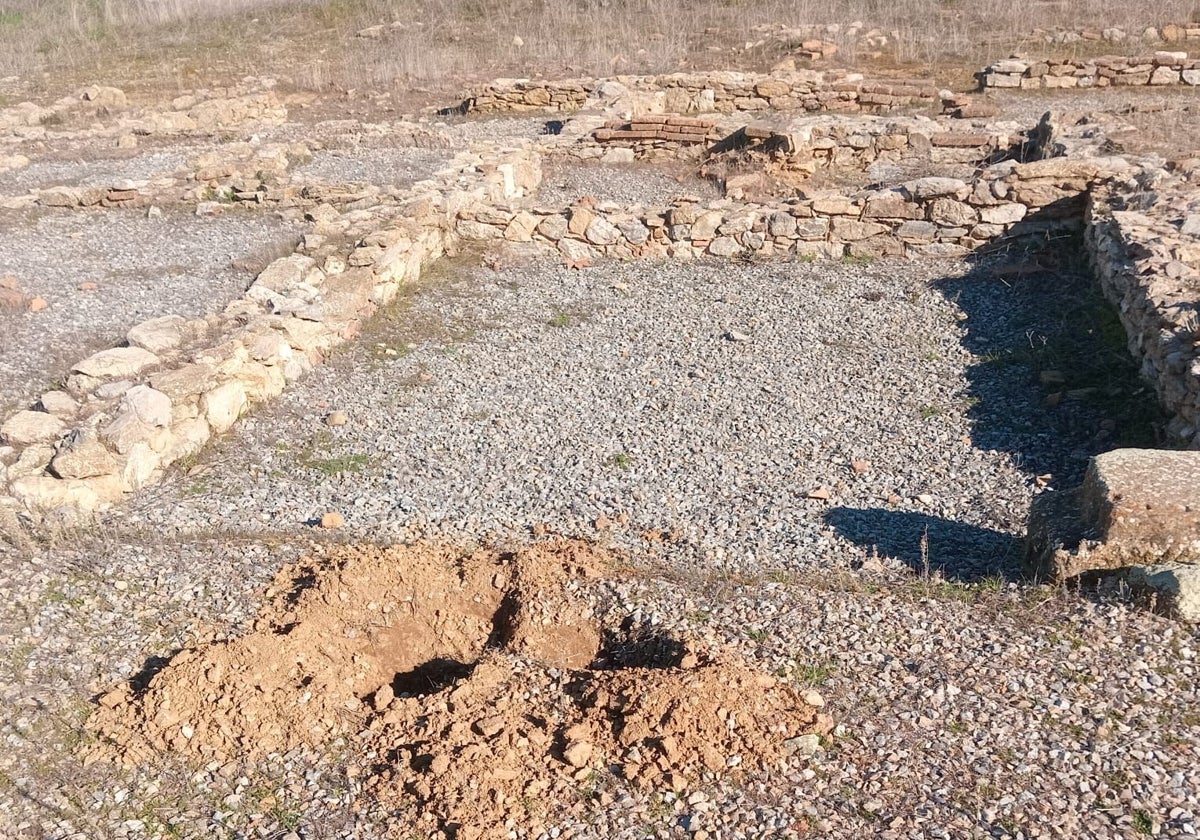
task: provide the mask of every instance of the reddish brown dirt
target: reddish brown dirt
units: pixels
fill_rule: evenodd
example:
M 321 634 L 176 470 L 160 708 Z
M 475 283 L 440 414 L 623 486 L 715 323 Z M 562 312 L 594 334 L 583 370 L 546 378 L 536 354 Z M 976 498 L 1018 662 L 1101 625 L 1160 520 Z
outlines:
M 591 545 L 551 540 L 509 553 L 483 549 L 464 554 L 448 546 L 346 547 L 281 571 L 251 632 L 241 637 L 184 650 L 140 690 L 125 684 L 103 696 L 89 725 L 97 737 L 86 758 L 139 764 L 162 752 L 180 752 L 199 760 L 244 758 L 347 739 L 354 775 L 364 777 L 371 794 L 394 809 L 397 829 L 469 840 L 506 836 L 506 825 L 537 826 L 557 815 L 586 808 L 603 781 L 682 791 L 699 782 L 776 765 L 785 756 L 787 739 L 812 731 L 818 717 L 793 688 L 726 653 L 699 650 L 680 640 L 623 628 L 603 629 L 593 608 L 597 579 L 615 560 Z

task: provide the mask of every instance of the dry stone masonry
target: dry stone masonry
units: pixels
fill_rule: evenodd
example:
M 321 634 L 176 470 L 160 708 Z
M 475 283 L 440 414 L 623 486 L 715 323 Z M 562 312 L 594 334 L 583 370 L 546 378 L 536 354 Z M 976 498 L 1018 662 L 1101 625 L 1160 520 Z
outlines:
M 1088 59 L 1080 58 L 1063 58 L 1035 60 L 1015 56 L 989 65 L 978 75 L 983 88 L 1013 88 L 1026 89 L 1122 86 L 1200 86 L 1200 59 L 1189 58 L 1187 51 L 1158 51 L 1146 56 L 1111 56 Z
M 1131 168 L 1122 158 L 1050 159 L 1021 163 L 1009 160 L 990 167 L 974 180 L 935 176 L 915 179 L 890 188 L 862 191 L 852 196 L 836 191 L 813 191 L 772 205 L 722 199 L 706 204 L 683 197 L 667 208 L 627 208 L 584 202 L 569 209 L 529 207 L 463 209 L 456 229 L 464 238 L 482 240 L 502 238 L 518 242 L 541 242 L 555 247 L 570 260 L 589 260 L 601 257 L 631 258 L 672 256 L 676 258 L 797 255 L 805 257 L 960 256 L 1005 236 L 1018 236 L 1081 227 L 1088 185 Z
M 1117 181 L 1097 192 L 1089 207 L 1088 242 L 1096 274 L 1106 296 L 1115 306 L 1127 331 L 1131 353 L 1142 362 L 1142 372 L 1172 416 L 1168 430 L 1174 439 L 1193 449 L 1200 449 L 1200 170 L 1194 165 L 1169 174 L 1159 170 L 1151 178 Z
M 1200 450 L 1200 210 L 1198 169 L 1109 156 L 1104 128 L 1085 120 L 1070 126 L 1047 118 L 1031 132 L 1009 124 L 876 114 L 935 101 L 931 85 L 867 81 L 853 73 L 785 70 L 769 74 L 719 73 L 558 82 L 500 81 L 466 101 L 478 111 L 579 112 L 557 132 L 513 150 L 458 154 L 450 166 L 410 189 L 327 183 L 296 177 L 293 169 L 313 151 L 303 144 L 233 143 L 157 181 L 95 189 L 57 188 L 15 198 L 15 206 L 120 207 L 173 196 L 206 212 L 227 204 L 267 205 L 306 216 L 312 226 L 295 253 L 271 262 L 242 297 L 211 318 L 161 317 L 133 327 L 124 344 L 78 361 L 63 387 L 0 423 L 1 508 L 29 518 L 100 511 L 231 428 L 250 405 L 272 398 L 358 330 L 359 324 L 457 239 L 541 244 L 579 267 L 601 258 L 841 258 L 963 256 L 1015 237 L 1083 228 L 1099 281 L 1121 315 L 1133 351 L 1172 417 L 1168 431 L 1181 446 Z M 1191 500 L 1198 497 L 1194 453 L 1115 453 L 1097 459 L 1082 489 L 1040 495 L 1030 527 L 1029 564 L 1036 572 L 1062 580 L 1116 567 L 1181 617 L 1197 618 L 1197 523 Z M 679 157 L 722 166 L 736 159 L 791 184 L 788 198 L 750 201 L 725 177 L 726 197 L 711 202 L 681 195 L 662 207 L 620 206 L 583 198 L 568 208 L 539 206 L 534 199 L 543 154 L 618 161 Z M 1017 87 L 1192 83 L 1195 63 L 1178 53 L 1157 53 L 1151 61 L 998 62 L 984 74 L 985 85 Z M 222 99 L 178 100 L 170 118 L 139 113 L 145 124 L 186 131 L 193 124 L 272 118 L 273 94 L 269 91 Z M 386 129 L 396 142 L 437 146 L 440 137 L 426 126 L 396 123 Z M 860 173 L 860 188 L 814 188 L 808 181 L 827 168 Z M 118 92 L 99 89 L 59 103 L 65 114 L 87 101 L 122 107 Z M 19 106 L 4 113 L 10 133 L 32 130 L 33 111 Z M 129 130 L 123 116 L 105 131 Z
M 595 97 L 612 100 L 627 99 L 636 104 L 637 114 L 682 114 L 745 111 L 788 110 L 839 112 L 887 113 L 909 107 L 935 103 L 936 89 L 928 81 L 870 81 L 861 74 L 844 71 L 791 70 L 765 74 L 734 72 L 617 77 L 609 80 L 586 79 L 560 81 L 530 80 L 499 80 L 465 96 L 465 111 L 531 113 L 577 111 Z
M 155 480 L 168 466 L 195 453 L 212 437 L 227 431 L 251 405 L 279 395 L 287 384 L 308 372 L 333 347 L 357 334 L 360 323 L 441 254 L 453 234 L 452 223 L 462 211 L 515 200 L 536 188 L 541 175 L 536 156 L 521 150 L 483 154 L 463 153 L 431 180 L 417 184 L 401 200 L 361 209 L 309 202 L 308 217 L 316 224 L 298 253 L 276 260 L 261 272 L 244 297 L 230 303 L 220 315 L 195 319 L 168 316 L 147 321 L 129 330 L 126 346 L 101 351 L 75 364 L 63 390 L 49 391 L 33 409 L 19 412 L 0 425 L 0 462 L 4 463 L 5 492 L 0 507 L 36 520 L 52 513 L 71 515 L 102 510 L 126 493 Z

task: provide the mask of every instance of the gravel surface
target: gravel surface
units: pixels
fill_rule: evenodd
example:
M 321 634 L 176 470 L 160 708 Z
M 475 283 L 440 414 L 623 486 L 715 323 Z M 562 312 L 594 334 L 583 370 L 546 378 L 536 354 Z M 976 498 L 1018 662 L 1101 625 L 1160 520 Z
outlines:
M 176 150 L 156 150 L 126 158 L 97 160 L 90 156 L 69 160 L 34 160 L 25 167 L 0 173 L 0 193 L 19 194 L 33 190 L 65 185 L 107 187 L 124 180 L 147 180 L 171 174 L 186 167 L 189 155 Z
M 556 832 L 538 836 L 631 840 L 649 837 L 751 838 L 1082 837 L 1195 836 L 1200 806 L 1199 634 L 1118 602 L 1094 603 L 1071 593 L 1017 586 L 962 586 L 900 574 L 819 572 L 738 576 L 675 571 L 670 548 L 631 577 L 604 586 L 611 609 L 664 638 L 679 633 L 735 648 L 751 662 L 819 692 L 838 726 L 811 757 L 797 757 L 777 771 L 694 782 L 682 798 L 628 789 L 616 776 L 595 776 Z M 297 750 L 256 762 L 216 761 L 203 766 L 164 756 L 137 770 L 78 763 L 79 727 L 96 694 L 118 681 L 152 672 L 183 644 L 247 627 L 254 605 L 275 570 L 310 548 L 303 542 L 245 540 L 232 533 L 174 543 L 158 535 L 111 532 L 103 538 L 60 539 L 58 547 L 0 555 L 0 641 L 5 645 L 0 696 L 10 713 L 1 720 L 0 832 L 11 838 L 220 837 L 383 838 L 384 816 L 356 779 L 342 774 L 337 751 Z
M 465 262 L 441 267 L 325 366 L 249 417 L 188 469 L 132 499 L 92 533 L 59 533 L 38 544 L 0 547 L 0 836 L 19 838 L 239 838 L 373 840 L 388 836 L 381 809 L 343 769 L 339 744 L 244 762 L 189 763 L 167 756 L 137 770 L 80 765 L 81 724 L 98 694 L 122 679 L 142 682 L 182 645 L 244 630 L 276 572 L 324 539 L 522 539 L 543 530 L 598 539 L 629 552 L 631 568 L 600 587 L 607 608 L 662 637 L 683 633 L 734 648 L 759 666 L 819 692 L 838 726 L 814 752 L 775 771 L 696 781 L 681 797 L 634 790 L 607 773 L 586 779 L 561 828 L 539 837 L 612 838 L 1115 838 L 1196 836 L 1200 811 L 1200 632 L 1127 605 L 1118 594 L 1052 590 L 1020 581 L 1017 560 L 1028 500 L 1038 487 L 1074 485 L 1089 455 L 1135 437 L 1147 419 L 1132 407 L 1149 399 L 1124 366 L 1105 370 L 1103 394 L 1046 406 L 1037 373 L 1053 364 L 1071 387 L 1108 348 L 1074 340 L 1065 355 L 1060 331 L 1087 322 L 1073 306 L 1095 290 L 1059 270 L 996 281 L 987 266 L 965 262 L 606 264 L 574 273 L 547 259 L 491 274 Z M 191 217 L 107 211 L 44 215 L 29 224 L 0 226 L 0 271 L 51 302 L 44 312 L 0 314 L 0 391 L 23 403 L 88 350 L 114 343 L 132 322 L 170 311 L 196 315 L 219 307 L 251 278 L 229 261 L 267 251 L 294 232 L 262 216 Z M 588 194 L 647 204 L 670 184 L 633 169 L 551 168 L 542 202 Z M 539 118 L 454 122 L 465 144 L 534 136 Z M 392 157 L 357 155 L 314 165 L 396 184 Z M 329 535 L 308 524 L 328 509 L 345 513 L 347 528 Z M 333 410 L 347 414 L 346 426 L 325 424 Z M 1022 99 L 1032 121 L 1046 104 Z
M 455 151 L 450 149 L 428 150 L 413 148 L 360 149 L 317 151 L 310 162 L 295 168 L 292 173 L 294 177 L 333 183 L 365 183 L 403 187 L 431 176 L 438 170 L 445 167 Z
M 498 145 L 516 144 L 522 141 L 535 138 L 543 133 L 549 121 L 560 121 L 570 115 L 547 114 L 536 116 L 518 116 L 451 118 L 433 124 L 438 128 L 454 136 L 461 138 L 465 149 L 477 144 Z
M 49 212 L 9 225 L 0 225 L 0 277 L 12 276 L 25 294 L 41 296 L 50 306 L 41 312 L 0 311 L 3 336 L 0 341 L 0 406 L 6 411 L 34 400 L 73 364 L 94 351 L 120 342 L 128 328 L 150 317 L 172 314 L 194 317 L 215 312 L 244 291 L 255 275 L 251 269 L 292 246 L 297 232 L 272 217 L 240 213 L 201 218 L 178 208 L 151 220 L 144 211 Z M 88 281 L 98 287 L 88 292 L 78 287 Z M 234 268 L 233 260 L 246 260 L 242 268 Z
M 358 534 L 402 538 L 428 534 L 457 538 L 494 532 L 526 533 L 537 524 L 571 535 L 596 535 L 596 526 L 622 545 L 641 546 L 644 532 L 674 533 L 673 553 L 682 564 L 725 569 L 798 568 L 862 562 L 876 548 L 903 564 L 921 566 L 920 535 L 929 532 L 928 560 L 957 578 L 1013 574 L 1034 476 L 1050 473 L 1055 483 L 1076 479 L 1101 421 L 1086 404 L 1046 412 L 1032 370 L 1020 364 L 989 364 L 980 357 L 1028 342 L 1028 310 L 1014 311 L 1014 287 L 969 274 L 965 263 L 924 261 L 863 266 L 795 263 L 749 266 L 642 263 L 571 272 L 550 261 L 498 274 L 470 269 L 417 294 L 362 341 L 247 421 L 202 460 L 202 471 L 142 495 L 122 515 L 125 521 L 164 532 L 187 532 L 236 521 L 243 529 L 299 529 L 328 510 L 342 511 Z M 349 424 L 329 429 L 323 419 L 332 410 L 345 411 Z
M 720 196 L 715 185 L 694 175 L 687 165 L 680 165 L 675 173 L 666 172 L 663 167 L 637 164 L 615 165 L 555 162 L 543 164 L 543 181 L 536 197 L 537 204 L 548 206 L 568 206 L 584 196 L 591 195 L 601 202 L 610 201 L 625 206 L 640 205 L 644 207 L 664 206 L 673 198 L 682 195 L 695 195 L 707 200 Z

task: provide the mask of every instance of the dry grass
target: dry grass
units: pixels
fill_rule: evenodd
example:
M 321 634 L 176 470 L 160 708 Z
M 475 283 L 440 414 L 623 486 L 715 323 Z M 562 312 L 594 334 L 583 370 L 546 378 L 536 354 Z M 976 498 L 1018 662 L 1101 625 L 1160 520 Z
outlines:
M 498 75 L 605 74 L 719 66 L 755 67 L 776 60 L 786 46 L 763 38 L 763 28 L 858 21 L 894 34 L 886 59 L 891 67 L 936 73 L 950 66 L 975 65 L 1015 46 L 1043 52 L 1049 48 L 1028 36 L 1032 27 L 1073 29 L 1119 26 L 1129 31 L 1200 17 L 1200 0 L 1161 0 L 1155 3 L 1097 0 L 895 0 L 453 0 L 6 0 L 0 0 L 0 76 L 48 71 L 71 78 L 101 77 L 115 83 L 174 82 L 183 87 L 249 74 L 276 75 L 304 88 L 380 88 L 399 84 L 447 87 L 453 82 Z M 395 23 L 378 40 L 354 37 L 365 26 Z M 835 62 L 849 65 L 861 58 L 847 41 Z

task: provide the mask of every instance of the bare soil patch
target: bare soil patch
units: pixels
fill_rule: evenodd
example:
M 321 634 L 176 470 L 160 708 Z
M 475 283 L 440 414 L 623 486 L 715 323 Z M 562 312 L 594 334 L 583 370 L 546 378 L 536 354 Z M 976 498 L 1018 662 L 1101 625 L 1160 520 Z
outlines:
M 633 620 L 605 627 L 592 586 L 617 559 L 585 543 L 550 540 L 508 552 L 425 544 L 403 547 L 351 546 L 283 568 L 249 634 L 184 649 L 153 675 L 144 673 L 102 696 L 88 727 L 97 737 L 86 758 L 139 764 L 171 751 L 205 762 L 285 752 L 295 747 L 348 744 L 345 760 L 379 800 L 395 807 L 396 830 L 435 830 L 455 839 L 504 837 L 512 825 L 534 826 L 556 811 L 589 804 L 588 788 L 597 774 L 610 773 L 638 787 L 685 790 L 694 782 L 776 765 L 822 722 L 796 689 L 731 654 L 642 629 Z

